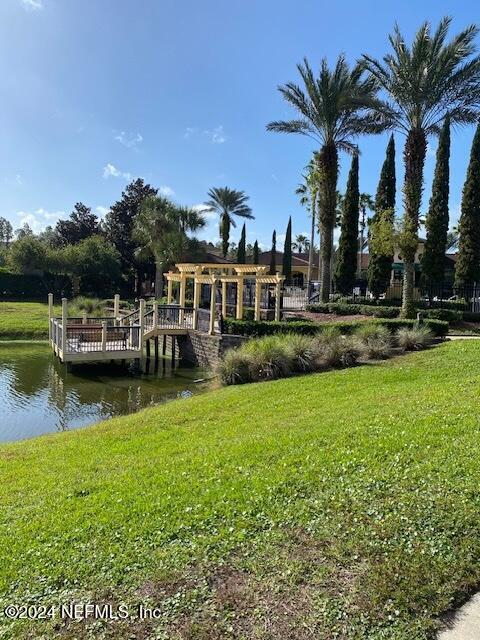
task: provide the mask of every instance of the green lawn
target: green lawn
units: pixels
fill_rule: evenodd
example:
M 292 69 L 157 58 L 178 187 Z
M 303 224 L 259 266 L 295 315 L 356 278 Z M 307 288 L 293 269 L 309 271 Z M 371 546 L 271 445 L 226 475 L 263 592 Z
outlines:
M 48 339 L 48 307 L 46 303 L 34 302 L 0 302 L 0 340 L 5 339 Z M 54 311 L 60 315 L 60 307 L 56 307 Z
M 384 363 L 271 382 L 223 389 L 99 424 L 94 427 L 0 447 L 0 611 L 6 603 L 54 603 L 80 600 L 134 606 L 140 601 L 161 606 L 160 620 L 109 624 L 95 623 L 5 623 L 2 638 L 37 638 L 307 639 L 420 640 L 433 637 L 436 616 L 460 601 L 480 584 L 480 342 L 447 343 L 428 351 L 395 358 Z

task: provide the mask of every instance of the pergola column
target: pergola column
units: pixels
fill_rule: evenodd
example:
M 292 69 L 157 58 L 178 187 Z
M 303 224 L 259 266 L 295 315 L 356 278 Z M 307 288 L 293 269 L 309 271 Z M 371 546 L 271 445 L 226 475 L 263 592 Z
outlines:
M 115 325 L 118 322 L 120 314 L 120 296 L 118 293 L 114 295 L 114 313 L 113 311 Z
M 243 297 L 244 283 L 244 279 L 243 275 L 239 276 L 238 277 L 237 290 L 236 319 L 241 320 L 243 319 Z
M 278 321 L 280 320 L 280 310 L 281 292 L 281 288 L 282 280 L 279 278 L 276 284 L 276 288 L 275 309 L 275 320 Z
M 255 321 L 260 321 L 261 311 L 261 283 L 262 282 L 257 279 L 256 278 L 255 287 L 255 312 L 254 317 Z
M 201 284 L 198 280 L 197 274 L 194 277 L 194 297 L 193 301 L 194 315 L 194 328 L 197 329 L 198 312 L 200 295 Z
M 222 280 L 222 294 L 221 292 L 222 298 L 222 316 L 225 318 L 227 314 L 227 282 L 224 280 Z
M 170 280 L 170 276 L 172 272 L 170 271 L 167 275 L 167 303 L 169 306 L 172 302 L 173 283 L 171 279 Z
M 211 284 L 210 309 L 209 332 L 210 336 L 214 334 L 214 329 L 216 305 L 216 281 L 214 278 Z
M 180 324 L 183 324 L 184 317 L 184 313 L 183 309 L 185 306 L 186 284 L 186 273 L 181 273 L 180 288 L 179 298 L 180 314 Z

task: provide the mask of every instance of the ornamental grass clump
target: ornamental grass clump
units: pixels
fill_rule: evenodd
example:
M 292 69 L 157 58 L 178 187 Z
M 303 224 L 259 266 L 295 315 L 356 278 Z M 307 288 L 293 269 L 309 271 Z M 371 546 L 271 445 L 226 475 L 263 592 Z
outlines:
M 315 351 L 313 347 L 313 343 L 312 338 L 296 334 L 292 334 L 284 337 L 286 343 L 289 360 L 292 371 L 296 373 L 303 373 L 315 370 Z
M 241 352 L 250 357 L 250 369 L 253 380 L 267 380 L 290 376 L 293 368 L 292 365 L 291 354 L 288 348 L 288 336 L 273 335 L 271 336 L 266 336 L 257 340 L 252 340 L 241 347 Z
M 330 327 L 324 331 L 313 339 L 313 348 L 315 355 L 315 369 L 318 370 L 341 366 L 353 366 L 362 354 L 361 342 L 354 336 L 343 336 L 338 328 L 334 327 Z
M 218 365 L 217 372 L 223 385 L 227 385 L 244 384 L 252 381 L 251 362 L 251 356 L 245 354 L 241 348 L 239 349 L 232 349 L 226 352 L 223 358 Z
M 366 324 L 358 328 L 355 335 L 361 343 L 364 356 L 369 359 L 386 359 L 392 354 L 392 338 L 388 329 L 384 326 L 376 324 Z
M 402 328 L 398 330 L 395 337 L 397 345 L 402 349 L 407 351 L 412 350 L 420 350 L 428 347 L 433 342 L 433 335 L 429 329 L 419 326 L 411 328 Z

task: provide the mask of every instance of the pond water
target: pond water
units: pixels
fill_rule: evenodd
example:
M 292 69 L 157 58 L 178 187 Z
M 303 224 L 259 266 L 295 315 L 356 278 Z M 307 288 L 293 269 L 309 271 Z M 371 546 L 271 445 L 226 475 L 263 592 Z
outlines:
M 207 382 L 194 382 L 209 375 L 198 369 L 179 366 L 173 369 L 169 360 L 161 360 L 156 372 L 151 361 L 148 373 L 135 370 L 133 366 L 94 364 L 77 366 L 70 372 L 54 357 L 48 345 L 37 343 L 1 343 L 0 348 L 0 441 L 10 441 L 33 437 L 44 433 L 68 430 L 86 426 L 100 420 L 137 411 L 142 408 L 180 397 L 185 397 L 203 390 L 208 386 Z

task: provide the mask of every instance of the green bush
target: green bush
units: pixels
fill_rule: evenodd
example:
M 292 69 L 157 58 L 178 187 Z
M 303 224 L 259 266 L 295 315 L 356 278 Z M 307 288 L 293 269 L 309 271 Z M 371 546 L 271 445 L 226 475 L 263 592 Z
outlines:
M 463 311 L 462 316 L 463 320 L 469 322 L 480 322 L 480 312 Z
M 451 322 L 457 322 L 461 320 L 464 312 L 458 310 L 444 309 L 433 309 L 428 309 L 423 312 L 425 317 L 432 319 L 443 320 Z
M 329 308 L 329 303 L 320 303 L 316 304 L 306 305 L 306 311 L 316 313 L 331 313 L 330 306 Z

